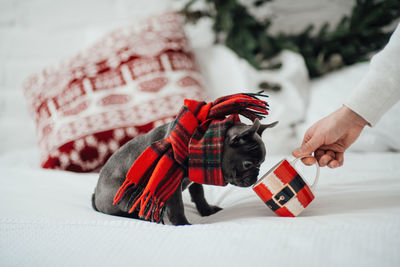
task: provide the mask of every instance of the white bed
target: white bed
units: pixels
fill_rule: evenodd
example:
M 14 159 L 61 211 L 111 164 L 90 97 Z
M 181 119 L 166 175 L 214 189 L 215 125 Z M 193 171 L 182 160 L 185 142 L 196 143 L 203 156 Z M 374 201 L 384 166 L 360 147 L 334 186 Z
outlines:
M 0 225 L 0 266 L 112 266 L 116 265 L 151 266 L 400 266 L 400 172 L 399 105 L 394 106 L 375 129 L 367 129 L 349 152 L 345 154 L 345 166 L 334 170 L 323 167 L 316 193 L 316 198 L 300 216 L 295 218 L 278 217 L 248 188 L 205 186 L 208 202 L 221 206 L 223 211 L 208 217 L 199 217 L 187 191 L 184 195 L 185 213 L 192 225 L 177 227 L 106 215 L 94 211 L 91 206 L 91 195 L 97 181 L 97 173 L 84 174 L 40 169 L 39 164 L 39 152 L 36 143 L 34 125 L 28 114 L 20 85 L 25 77 L 50 63 L 75 53 L 107 30 L 127 21 L 132 14 L 144 15 L 167 8 L 145 2 L 143 10 L 126 11 L 136 6 L 126 1 L 89 1 L 84 4 L 74 1 L 58 5 L 45 1 L 13 1 L 0 3 Z M 211 97 L 239 91 L 244 87 L 252 87 L 258 78 L 267 76 L 287 83 L 282 94 L 271 94 L 271 119 L 279 119 L 282 125 L 264 135 L 268 156 L 261 170 L 266 171 L 279 160 L 289 156 L 291 150 L 301 142 L 302 133 L 313 122 L 339 106 L 346 94 L 368 69 L 365 63 L 349 67 L 308 83 L 301 60 L 297 55 L 287 52 L 281 56 L 289 67 L 279 73 L 255 73 L 223 46 L 212 47 L 206 42 L 208 32 L 190 28 L 192 43 L 196 43 L 196 36 L 203 41 L 195 50 L 201 70 L 206 80 Z M 98 14 L 91 20 L 84 15 L 94 7 Z M 75 16 L 76 20 L 60 19 L 62 12 Z

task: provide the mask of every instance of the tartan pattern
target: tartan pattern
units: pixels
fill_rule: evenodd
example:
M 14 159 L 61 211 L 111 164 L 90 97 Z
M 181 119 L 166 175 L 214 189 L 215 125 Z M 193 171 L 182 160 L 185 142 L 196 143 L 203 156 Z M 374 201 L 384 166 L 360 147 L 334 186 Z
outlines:
M 232 115 L 223 120 L 218 120 L 211 122 L 206 132 L 203 135 L 201 129 L 195 132 L 189 144 L 189 177 L 191 181 L 202 184 L 226 185 L 223 176 L 221 168 L 223 146 L 226 132 L 236 121 L 240 121 L 238 115 Z
M 171 126 L 171 132 L 169 136 L 150 145 L 135 161 L 126 175 L 126 179 L 119 189 L 114 198 L 114 204 L 118 204 L 125 197 L 129 197 L 130 213 L 137 210 L 140 218 L 150 221 L 158 222 L 162 221 L 166 202 L 177 189 L 186 171 L 190 180 L 197 183 L 226 186 L 221 169 L 221 160 L 225 134 L 228 128 L 232 126 L 235 121 L 239 121 L 238 113 L 252 120 L 262 118 L 268 114 L 268 103 L 260 99 L 256 96 L 266 97 L 266 95 L 256 94 L 235 94 L 219 98 L 211 103 L 185 99 L 184 105 Z M 133 192 L 128 196 L 126 192 Z
M 314 196 L 309 187 L 300 176 L 297 172 L 287 160 L 283 160 L 274 171 L 253 187 L 253 189 L 268 207 L 272 209 L 277 215 L 287 217 L 294 217 L 299 215 L 309 204 L 314 198 Z

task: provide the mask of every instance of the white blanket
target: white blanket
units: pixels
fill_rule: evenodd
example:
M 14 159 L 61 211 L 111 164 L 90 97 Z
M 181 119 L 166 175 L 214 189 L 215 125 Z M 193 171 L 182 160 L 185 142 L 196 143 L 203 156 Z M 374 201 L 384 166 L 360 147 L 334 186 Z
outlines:
M 205 186 L 207 200 L 222 207 L 223 211 L 208 217 L 199 217 L 188 193 L 184 192 L 185 211 L 189 221 L 194 225 L 177 227 L 106 215 L 94 211 L 91 207 L 90 198 L 97 179 L 97 174 L 76 174 L 65 172 L 45 170 L 17 164 L 13 167 L 12 162 L 31 162 L 36 152 L 27 150 L 0 158 L 0 212 L 0 261 L 2 266 L 112 266 L 116 265 L 149 266 L 385 266 L 397 266 L 400 262 L 399 248 L 400 222 L 400 154 L 394 153 L 348 154 L 344 168 L 335 170 L 323 169 L 314 202 L 297 218 L 278 217 L 248 188 Z M 266 170 L 282 157 L 274 156 L 268 158 L 262 169 Z

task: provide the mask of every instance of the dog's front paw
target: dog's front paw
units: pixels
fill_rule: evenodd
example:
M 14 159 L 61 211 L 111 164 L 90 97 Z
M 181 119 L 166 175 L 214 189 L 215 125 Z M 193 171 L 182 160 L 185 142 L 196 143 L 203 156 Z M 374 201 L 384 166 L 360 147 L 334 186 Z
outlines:
M 178 220 L 171 223 L 176 226 L 191 225 L 191 223 L 190 223 L 186 220 Z
M 217 206 L 213 206 L 209 205 L 210 206 L 199 208 L 201 209 L 198 209 L 201 216 L 209 216 L 216 213 L 221 210 L 223 209 Z
M 181 216 L 172 216 L 168 218 L 172 224 L 176 226 L 183 225 L 191 225 L 187 219 L 185 218 L 187 217 Z

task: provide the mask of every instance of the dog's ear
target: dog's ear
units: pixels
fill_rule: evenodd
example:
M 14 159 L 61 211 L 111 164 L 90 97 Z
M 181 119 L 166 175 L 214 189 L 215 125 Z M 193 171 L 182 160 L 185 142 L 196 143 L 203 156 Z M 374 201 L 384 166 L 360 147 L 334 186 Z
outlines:
M 261 136 L 265 129 L 270 128 L 272 128 L 276 126 L 279 122 L 280 121 L 275 121 L 275 122 L 268 124 L 261 124 L 257 131 L 257 133 Z
M 229 145 L 233 146 L 234 147 L 239 145 L 243 145 L 253 138 L 254 134 L 257 133 L 260 127 L 260 123 L 258 119 L 255 119 L 253 125 L 245 128 L 242 131 L 235 134 L 230 137 L 229 138 Z

